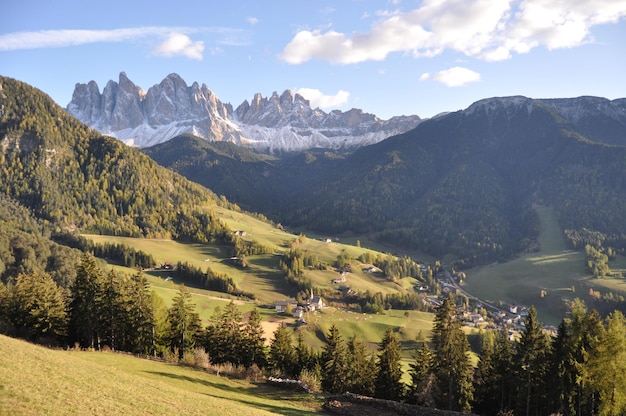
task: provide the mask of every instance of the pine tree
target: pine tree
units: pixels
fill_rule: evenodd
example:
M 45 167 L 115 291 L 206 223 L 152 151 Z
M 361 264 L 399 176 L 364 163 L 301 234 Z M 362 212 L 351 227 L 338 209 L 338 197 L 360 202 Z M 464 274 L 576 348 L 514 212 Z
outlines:
M 62 290 L 57 285 L 49 275 L 35 272 L 30 274 L 22 274 L 17 277 L 15 285 L 10 285 L 7 294 L 7 300 L 10 307 L 8 311 L 10 319 L 19 336 L 23 336 L 30 340 L 35 341 L 45 337 L 47 341 L 60 342 L 66 334 L 67 328 L 67 318 L 65 302 Z
M 472 368 L 469 358 L 470 347 L 466 336 L 462 331 L 460 322 L 456 317 L 455 305 L 451 297 L 447 297 L 437 309 L 433 327 L 433 334 L 432 338 L 434 350 L 434 357 L 432 369 L 437 381 L 437 387 L 439 394 L 436 400 L 438 407 L 450 410 L 467 411 L 471 409 L 470 402 L 473 398 L 472 373 Z
M 348 369 L 348 374 L 347 379 L 349 383 L 347 387 L 348 391 L 358 394 L 369 396 L 373 396 L 375 391 L 377 370 L 376 360 L 374 355 L 370 355 L 369 357 L 365 346 L 362 342 L 358 341 L 355 334 L 347 341 Z
M 244 336 L 242 318 L 242 314 L 233 301 L 231 300 L 224 308 L 222 312 L 220 325 L 218 331 L 220 335 L 218 339 L 221 344 L 222 360 L 220 363 L 228 362 L 236 366 L 242 364 L 244 360 L 243 355 Z
M 259 368 L 263 368 L 267 362 L 267 354 L 264 333 L 261 323 L 261 316 L 258 310 L 256 308 L 251 311 L 245 326 L 245 333 L 242 358 L 243 363 L 246 368 L 250 368 L 255 363 Z
M 326 336 L 326 344 L 321 355 L 321 364 L 323 369 L 322 380 L 322 389 L 330 393 L 345 393 L 348 382 L 347 378 L 348 374 L 348 367 L 346 351 L 346 347 L 340 334 L 336 326 L 332 325 L 329 330 L 329 332 Z
M 195 305 L 192 300 L 191 294 L 185 286 L 181 284 L 178 295 L 173 299 L 173 303 L 168 312 L 168 320 L 170 324 L 170 337 L 169 335 L 170 347 L 173 350 L 178 349 L 180 359 L 184 353 L 193 351 L 200 333 L 201 325 L 199 316 L 195 311 Z
M 388 328 L 379 347 L 378 354 L 378 371 L 375 386 L 375 396 L 379 398 L 398 401 L 404 396 L 404 386 L 401 381 L 402 373 L 400 358 L 399 342 L 393 331 Z
M 84 254 L 77 268 L 77 276 L 71 288 L 71 301 L 69 307 L 69 333 L 71 342 L 76 342 L 83 347 L 87 347 L 92 348 L 96 347 L 100 348 L 99 342 L 100 314 L 99 305 L 101 305 L 103 275 L 94 257 L 88 254 Z
M 295 377 L 295 366 L 296 360 L 295 351 L 292 342 L 292 338 L 289 330 L 282 322 L 279 327 L 275 330 L 273 338 L 271 342 L 269 356 L 269 362 L 272 369 L 281 374 L 290 377 Z
M 483 345 L 479 362 L 475 371 L 474 378 L 474 384 L 475 388 L 474 397 L 474 410 L 482 415 L 494 415 L 512 410 L 514 386 L 512 377 L 513 365 L 513 347 L 506 330 L 497 334 L 493 343 L 487 343 Z
M 153 352 L 154 339 L 154 306 L 149 283 L 143 274 L 140 269 L 136 274 L 132 276 L 129 282 L 130 288 L 130 299 L 131 312 L 129 318 L 129 346 L 130 351 L 135 353 L 150 354 Z
M 410 403 L 428 407 L 435 407 L 436 403 L 435 398 L 439 396 L 438 385 L 436 381 L 436 377 L 432 370 L 434 357 L 432 352 L 427 343 L 423 343 L 422 346 L 415 355 L 415 362 L 410 365 L 410 372 L 411 382 L 407 394 L 407 401 Z
M 171 330 L 168 318 L 168 310 L 164 300 L 153 290 L 151 293 L 151 303 L 153 312 L 153 316 L 151 324 L 152 332 L 152 351 L 155 356 L 162 356 L 169 348 L 169 338 Z
M 101 335 L 101 341 L 102 345 L 108 345 L 112 350 L 123 349 L 122 344 L 123 333 L 126 325 L 125 295 L 120 277 L 112 270 L 102 279 L 101 290 L 101 298 L 98 306 L 99 312 L 99 332 Z
M 626 321 L 623 314 L 619 311 L 615 311 L 606 318 L 606 328 L 602 330 L 589 359 L 588 368 L 588 377 L 592 388 L 599 392 L 599 403 L 598 412 L 599 416 L 610 415 L 621 415 L 626 414 Z
M 547 365 L 550 347 L 549 339 L 538 322 L 535 308 L 531 307 L 525 321 L 525 328 L 517 345 L 517 350 L 515 355 L 516 369 L 516 380 L 518 388 L 517 395 L 517 409 L 516 414 L 524 415 L 545 414 L 548 406 L 547 399 L 547 387 L 545 382 L 548 369 Z

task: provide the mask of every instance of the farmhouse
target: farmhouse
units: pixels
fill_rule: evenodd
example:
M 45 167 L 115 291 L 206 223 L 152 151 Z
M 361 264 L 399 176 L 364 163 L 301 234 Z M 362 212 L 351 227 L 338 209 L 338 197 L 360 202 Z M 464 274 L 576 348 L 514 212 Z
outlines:
M 319 310 L 323 309 L 325 306 L 323 299 L 319 296 L 312 296 L 310 300 L 309 299 L 308 309 L 312 311 Z
M 276 301 L 275 304 L 275 308 L 276 312 L 280 313 L 284 313 L 288 311 L 289 310 L 294 311 L 298 306 L 297 302 L 295 301 L 287 300 L 285 301 Z

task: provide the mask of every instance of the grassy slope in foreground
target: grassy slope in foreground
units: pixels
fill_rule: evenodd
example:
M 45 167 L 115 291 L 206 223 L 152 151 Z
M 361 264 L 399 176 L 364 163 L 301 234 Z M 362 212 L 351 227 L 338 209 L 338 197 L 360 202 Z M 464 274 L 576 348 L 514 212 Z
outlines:
M 3 374 L 0 378 L 0 414 L 23 415 L 77 415 L 81 414 L 100 415 L 171 415 L 175 414 L 196 415 L 216 414 L 227 415 L 263 415 L 276 414 L 291 415 L 316 414 L 310 409 L 319 407 L 313 397 L 287 393 L 262 385 L 257 385 L 215 376 L 203 371 L 111 353 L 51 350 L 0 335 L 0 366 Z

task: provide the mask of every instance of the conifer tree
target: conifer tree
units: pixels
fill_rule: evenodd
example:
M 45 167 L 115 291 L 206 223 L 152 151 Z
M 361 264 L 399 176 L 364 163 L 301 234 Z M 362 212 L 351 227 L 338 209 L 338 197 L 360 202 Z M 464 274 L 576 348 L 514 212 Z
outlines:
M 259 368 L 263 368 L 267 362 L 267 353 L 265 343 L 264 331 L 261 325 L 261 316 L 257 308 L 254 308 L 251 312 L 245 325 L 245 334 L 242 356 L 242 360 L 245 367 L 248 368 L 254 364 L 256 364 Z
M 513 344 L 509 339 L 506 329 L 497 334 L 493 343 L 487 343 L 483 345 L 481 356 L 474 375 L 474 384 L 475 388 L 474 397 L 474 411 L 482 415 L 494 415 L 506 412 L 511 410 L 514 400 L 514 385 L 512 376 L 513 368 Z
M 185 286 L 181 285 L 177 296 L 173 299 L 173 303 L 168 312 L 168 319 L 170 326 L 170 337 L 169 335 L 170 347 L 173 350 L 178 349 L 180 359 L 186 351 L 193 351 L 201 328 L 201 324 L 199 316 L 195 311 L 195 305 L 192 300 L 191 294 Z
M 621 415 L 626 414 L 626 321 L 623 314 L 619 311 L 613 311 L 606 319 L 606 328 L 602 330 L 589 359 L 589 380 L 592 388 L 599 392 L 599 403 L 598 412 L 599 416 L 610 415 Z
M 455 305 L 451 297 L 447 297 L 437 309 L 433 327 L 433 334 L 432 338 L 434 350 L 434 356 L 432 369 L 437 381 L 438 395 L 436 399 L 438 407 L 450 410 L 463 411 L 469 411 L 471 407 L 470 402 L 473 398 L 472 373 L 472 368 L 469 358 L 469 344 L 466 336 L 461 329 L 461 323 L 456 317 Z
M 330 393 L 345 393 L 348 382 L 347 378 L 348 374 L 348 367 L 346 351 L 346 347 L 337 327 L 333 325 L 329 328 L 329 332 L 326 336 L 326 344 L 323 349 L 321 356 L 321 364 L 323 369 L 322 380 L 322 389 Z
M 369 396 L 373 396 L 375 390 L 377 370 L 376 360 L 374 355 L 368 356 L 367 350 L 363 342 L 358 341 L 355 334 L 347 341 L 348 369 L 348 374 L 347 379 L 349 383 L 347 389 L 353 393 Z
M 221 363 L 228 362 L 234 365 L 239 365 L 243 363 L 243 344 L 244 338 L 242 318 L 242 314 L 232 300 L 223 308 L 218 331 L 219 336 L 217 342 L 221 344 Z
M 408 389 L 407 396 L 407 401 L 410 403 L 428 407 L 435 407 L 436 403 L 435 398 L 439 396 L 439 393 L 435 375 L 432 370 L 433 366 L 433 353 L 426 342 L 422 346 L 415 355 L 415 362 L 410 365 L 410 371 L 411 383 Z
M 152 332 L 152 353 L 156 356 L 162 356 L 169 348 L 169 338 L 171 330 L 168 318 L 168 310 L 164 300 L 155 291 L 151 291 L 151 303 L 153 312 L 153 316 L 151 324 Z
M 62 290 L 57 285 L 48 274 L 34 273 L 18 275 L 15 285 L 8 286 L 7 294 L 8 313 L 13 326 L 16 330 L 18 335 L 33 341 L 46 337 L 48 341 L 58 342 L 62 340 L 66 334 L 67 328 L 67 318 L 65 302 Z
M 125 327 L 127 323 L 126 307 L 126 295 L 120 278 L 112 268 L 102 280 L 101 287 L 101 296 L 99 304 L 99 331 L 101 335 L 101 341 L 102 345 L 108 345 L 112 350 L 123 349 L 122 346 Z
M 303 332 L 299 332 L 297 337 L 295 349 L 296 361 L 296 373 L 300 374 L 303 370 L 314 371 L 318 363 L 317 356 L 307 344 L 302 333 Z
M 525 321 L 525 328 L 521 335 L 515 356 L 516 370 L 516 382 L 518 387 L 517 396 L 516 414 L 525 415 L 545 414 L 548 406 L 547 399 L 547 387 L 545 382 L 548 369 L 547 365 L 550 348 L 549 340 L 538 321 L 535 308 L 531 307 Z
M 400 360 L 400 353 L 398 340 L 390 327 L 385 333 L 378 351 L 378 369 L 375 386 L 375 396 L 384 399 L 397 401 L 403 398 L 404 392 L 404 386 L 401 380 L 402 376 L 402 372 Z
M 87 347 L 92 348 L 96 347 L 100 348 L 99 342 L 100 316 L 100 308 L 102 297 L 102 283 L 103 277 L 101 269 L 98 266 L 94 257 L 88 254 L 84 254 L 77 268 L 77 273 L 76 278 L 71 288 L 71 301 L 69 307 L 70 324 L 69 322 L 70 341 L 79 343 L 82 347 Z
M 154 334 L 154 305 L 149 283 L 143 274 L 140 269 L 136 274 L 132 276 L 129 283 L 130 287 L 130 303 L 132 313 L 129 318 L 130 351 L 137 353 L 149 354 L 153 352 Z
M 271 368 L 283 375 L 290 377 L 296 377 L 295 368 L 296 358 L 291 335 L 287 327 L 282 322 L 279 327 L 275 330 L 273 338 L 271 342 L 269 356 L 269 360 Z

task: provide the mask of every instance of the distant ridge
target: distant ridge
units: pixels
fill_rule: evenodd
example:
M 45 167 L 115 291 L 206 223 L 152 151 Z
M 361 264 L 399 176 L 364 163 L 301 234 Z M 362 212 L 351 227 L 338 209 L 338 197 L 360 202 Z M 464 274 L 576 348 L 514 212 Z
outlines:
M 177 73 L 170 74 L 160 83 L 145 91 L 138 87 L 122 72 L 119 76 L 119 82 L 109 81 L 101 93 L 96 83 L 77 84 L 67 110 L 71 115 L 100 132 L 117 138 L 131 146 L 146 147 L 165 142 L 178 135 L 189 133 L 210 141 L 227 141 L 263 151 L 295 151 L 313 148 L 355 148 L 375 143 L 394 135 L 403 133 L 415 127 L 422 120 L 417 116 L 398 116 L 385 121 L 356 108 L 345 112 L 337 110 L 327 113 L 317 108 L 311 108 L 310 102 L 291 90 L 286 90 L 280 96 L 275 92 L 267 99 L 257 93 L 250 102 L 246 100 L 235 109 L 229 104 L 225 104 L 204 84 L 200 85 L 195 82 L 189 87 Z

